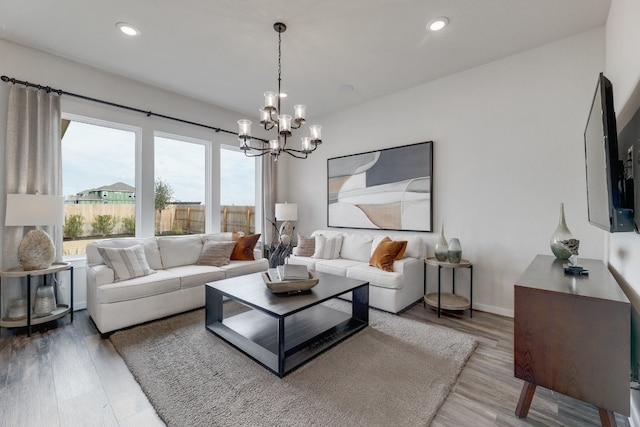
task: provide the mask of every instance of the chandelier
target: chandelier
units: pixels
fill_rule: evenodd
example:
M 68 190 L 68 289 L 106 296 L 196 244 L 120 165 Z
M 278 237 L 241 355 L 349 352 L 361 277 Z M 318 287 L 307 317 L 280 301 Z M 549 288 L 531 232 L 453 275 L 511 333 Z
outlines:
M 266 131 L 276 130 L 275 138 L 268 140 L 258 140 L 259 146 L 251 145 L 252 140 L 251 133 L 251 121 L 244 119 L 238 121 L 239 129 L 238 135 L 241 149 L 247 157 L 256 157 L 271 154 L 275 162 L 283 152 L 296 158 L 303 159 L 307 158 L 308 154 L 316 150 L 318 145 L 322 143 L 321 136 L 321 125 L 315 125 L 309 126 L 310 136 L 302 137 L 300 149 L 295 149 L 287 146 L 288 138 L 292 137 L 292 130 L 299 129 L 306 121 L 305 113 L 306 105 L 294 105 L 294 116 L 281 113 L 281 98 L 287 96 L 281 92 L 281 34 L 286 31 L 286 24 L 277 21 L 273 26 L 278 35 L 278 92 L 268 91 L 264 93 L 265 101 L 264 107 L 260 108 L 260 123 Z

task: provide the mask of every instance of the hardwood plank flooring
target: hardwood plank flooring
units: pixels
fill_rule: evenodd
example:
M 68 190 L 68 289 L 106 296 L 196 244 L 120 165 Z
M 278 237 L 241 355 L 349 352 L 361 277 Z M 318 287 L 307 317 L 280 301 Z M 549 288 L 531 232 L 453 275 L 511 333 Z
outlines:
M 0 336 L 0 426 L 24 427 L 55 426 L 160 426 L 164 425 L 109 340 L 100 338 L 86 311 L 78 311 L 71 325 L 68 316 L 35 329 L 31 337 L 27 337 L 23 329 L 1 329 Z M 400 316 L 455 329 L 473 336 L 479 341 L 478 347 L 467 363 L 453 389 L 431 423 L 437 427 L 467 426 L 600 426 L 597 408 L 566 396 L 538 387 L 527 419 L 518 419 L 514 413 L 523 382 L 513 376 L 513 319 L 476 311 L 472 320 L 467 314 L 446 313 L 439 319 L 433 309 L 418 303 Z M 616 413 L 617 426 L 629 426 L 628 418 Z

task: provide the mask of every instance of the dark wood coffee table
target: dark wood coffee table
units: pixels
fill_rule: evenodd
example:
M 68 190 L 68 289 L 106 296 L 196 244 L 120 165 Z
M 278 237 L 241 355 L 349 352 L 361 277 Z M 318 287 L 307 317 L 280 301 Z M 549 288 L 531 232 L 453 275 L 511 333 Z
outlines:
M 368 325 L 369 295 L 368 282 L 345 278 L 324 273 L 317 273 L 320 282 L 306 294 L 288 296 L 272 293 L 267 289 L 260 272 L 206 284 L 206 328 L 231 344 L 276 374 L 281 377 Z M 346 313 L 320 304 L 348 292 L 352 292 L 352 314 Z M 252 310 L 224 318 L 223 296 L 249 307 Z

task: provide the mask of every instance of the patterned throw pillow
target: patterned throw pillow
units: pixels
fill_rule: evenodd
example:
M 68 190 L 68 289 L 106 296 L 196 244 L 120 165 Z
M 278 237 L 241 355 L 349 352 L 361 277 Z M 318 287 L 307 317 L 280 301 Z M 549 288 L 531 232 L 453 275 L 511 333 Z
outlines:
M 322 259 L 334 259 L 339 258 L 340 251 L 342 244 L 342 235 L 327 237 L 328 236 L 316 235 L 315 238 L 315 249 L 314 253 L 312 257 Z
M 233 236 L 232 239 L 237 243 L 231 255 L 231 260 L 255 260 L 253 252 L 256 245 L 261 235 L 262 234 L 253 234 L 255 235 L 239 236 Z
M 393 241 L 388 238 L 381 240 L 370 259 L 370 265 L 381 269 L 388 272 L 393 272 L 393 265 L 394 261 L 402 258 L 407 246 L 408 241 Z
M 314 255 L 315 249 L 315 237 L 306 237 L 299 234 L 298 233 L 297 254 L 299 256 L 310 257 Z
M 144 247 L 140 244 L 125 248 L 119 248 L 99 247 L 97 248 L 103 259 L 104 263 L 114 271 L 115 278 L 115 282 L 121 281 L 137 277 L 145 276 L 156 272 L 149 267 L 145 256 Z
M 231 255 L 236 245 L 236 241 L 222 242 L 218 242 L 209 240 L 204 243 L 200 256 L 196 263 L 198 265 L 217 266 L 217 267 L 229 264 Z

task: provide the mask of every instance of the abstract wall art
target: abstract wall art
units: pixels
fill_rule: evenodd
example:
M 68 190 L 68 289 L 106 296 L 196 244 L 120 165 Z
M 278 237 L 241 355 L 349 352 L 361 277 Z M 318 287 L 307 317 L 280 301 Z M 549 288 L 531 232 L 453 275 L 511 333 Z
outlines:
M 432 231 L 432 193 L 433 141 L 420 143 L 328 159 L 328 226 L 333 227 L 376 229 L 412 231 Z

